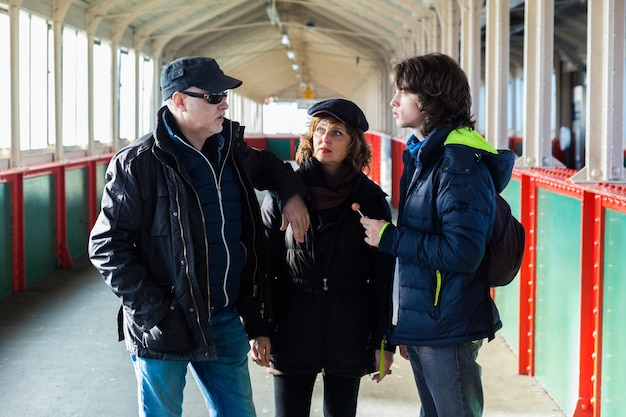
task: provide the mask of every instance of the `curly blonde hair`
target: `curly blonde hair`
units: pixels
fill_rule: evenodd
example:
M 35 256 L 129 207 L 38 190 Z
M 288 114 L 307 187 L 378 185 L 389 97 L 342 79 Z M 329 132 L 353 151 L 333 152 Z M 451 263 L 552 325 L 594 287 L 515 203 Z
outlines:
M 322 120 L 326 120 L 333 124 L 340 123 L 344 125 L 348 134 L 351 138 L 348 153 L 346 160 L 350 161 L 357 172 L 365 171 L 369 171 L 371 160 L 372 159 L 371 146 L 367 143 L 364 132 L 347 124 L 332 116 L 324 114 L 325 115 L 312 117 L 308 126 L 308 131 L 300 137 L 298 148 L 296 152 L 295 159 L 299 166 L 304 161 L 313 157 L 313 137 L 318 125 Z

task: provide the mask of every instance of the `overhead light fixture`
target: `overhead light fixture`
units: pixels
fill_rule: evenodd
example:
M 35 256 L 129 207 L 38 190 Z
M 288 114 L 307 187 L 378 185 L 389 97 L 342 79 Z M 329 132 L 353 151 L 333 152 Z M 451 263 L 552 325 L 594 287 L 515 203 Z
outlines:
M 278 12 L 275 7 L 269 5 L 266 9 L 267 14 L 272 24 L 275 24 L 279 26 L 282 26 Z
M 284 32 L 281 36 L 281 43 L 286 46 L 289 47 L 291 44 L 290 40 L 287 34 L 285 33 Z
M 290 50 L 288 50 L 287 53 L 288 58 L 293 61 L 294 59 L 295 61 L 296 56 L 294 51 Z
M 299 68 L 298 64 L 293 63 L 295 64 L 292 65 L 292 69 L 297 72 L 299 69 Z

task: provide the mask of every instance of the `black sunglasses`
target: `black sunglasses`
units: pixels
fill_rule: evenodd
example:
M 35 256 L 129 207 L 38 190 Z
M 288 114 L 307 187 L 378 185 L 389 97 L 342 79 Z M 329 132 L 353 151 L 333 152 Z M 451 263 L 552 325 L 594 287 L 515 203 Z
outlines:
M 200 98 L 207 100 L 209 104 L 220 104 L 223 99 L 227 97 L 227 92 L 225 91 L 217 93 L 199 93 L 184 91 L 180 93 L 193 97 Z

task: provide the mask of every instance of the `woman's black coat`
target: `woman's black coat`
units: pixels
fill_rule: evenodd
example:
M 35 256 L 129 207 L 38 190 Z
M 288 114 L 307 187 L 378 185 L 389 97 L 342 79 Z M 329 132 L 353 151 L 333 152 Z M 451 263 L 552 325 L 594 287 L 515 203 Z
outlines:
M 286 373 L 317 373 L 321 371 L 349 376 L 361 376 L 374 370 L 374 350 L 379 349 L 389 322 L 391 280 L 393 272 L 393 258 L 366 244 L 359 214 L 351 209 L 351 203 L 360 203 L 362 213 L 372 218 L 391 220 L 390 208 L 383 191 L 364 174 L 357 174 L 351 182 L 349 195 L 335 210 L 336 220 L 328 231 L 328 236 L 324 240 L 323 257 L 313 248 L 318 248 L 314 241 L 319 237 L 317 213 L 311 212 L 311 225 L 303 244 L 296 243 L 290 231 L 280 232 L 280 213 L 272 196 L 268 194 L 262 206 L 263 218 L 270 241 L 271 263 L 275 268 L 271 294 L 275 325 L 272 337 L 272 367 Z

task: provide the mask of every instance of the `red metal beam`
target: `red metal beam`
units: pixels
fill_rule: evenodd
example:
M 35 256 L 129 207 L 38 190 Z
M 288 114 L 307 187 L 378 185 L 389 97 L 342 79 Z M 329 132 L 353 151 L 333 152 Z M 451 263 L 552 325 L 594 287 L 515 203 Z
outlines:
M 537 186 L 533 175 L 521 175 L 520 219 L 526 230 L 525 251 L 522 265 L 520 272 L 519 315 L 519 354 L 518 373 L 523 374 L 534 375 L 534 346 L 535 312 L 536 276 L 535 266 L 536 260 L 536 234 Z
M 372 132 L 368 132 L 364 134 L 370 147 L 372 155 L 372 159 L 370 165 L 370 171 L 365 173 L 375 182 L 379 184 L 381 183 L 381 153 L 382 147 L 381 134 Z
M 595 257 L 598 261 L 593 264 L 594 270 L 593 274 L 594 280 L 593 306 L 594 318 L 594 323 L 593 340 L 594 344 L 592 357 L 593 363 L 591 402 L 593 409 L 593 417 L 601 417 L 601 411 L 602 351 L 602 344 L 603 314 L 604 308 L 603 304 L 604 290 L 604 270 L 606 221 L 606 208 L 604 204 L 608 199 L 603 196 L 595 199 L 595 207 L 598 219 L 595 223 L 595 236 L 597 236 L 598 242 L 595 249 Z M 622 207 L 626 207 L 626 202 L 621 200 Z M 614 201 L 611 197 L 609 200 Z
M 579 367 L 579 396 L 573 417 L 592 417 L 594 406 L 594 388 L 596 377 L 596 360 L 599 360 L 595 340 L 599 338 L 596 317 L 602 313 L 596 309 L 598 289 L 601 282 L 601 272 L 599 266 L 602 256 L 602 244 L 601 240 L 603 223 L 602 219 L 601 195 L 588 191 L 584 191 L 582 200 L 581 261 L 580 294 L 580 344 Z
M 12 234 L 12 253 L 13 257 L 12 264 L 12 287 L 15 292 L 25 290 L 25 267 L 24 230 L 24 201 L 23 182 L 24 176 L 23 171 L 17 171 L 4 176 L 11 185 Z

